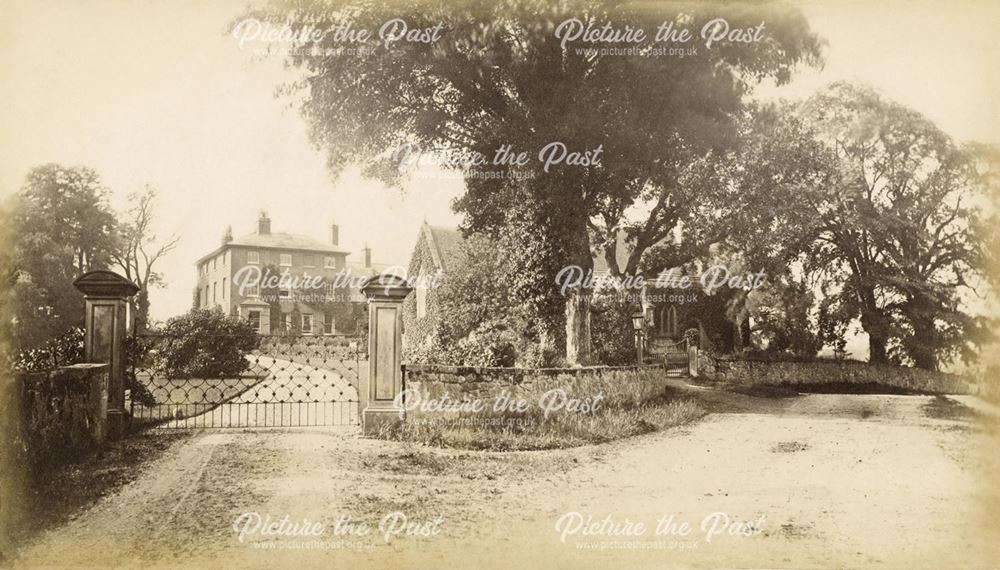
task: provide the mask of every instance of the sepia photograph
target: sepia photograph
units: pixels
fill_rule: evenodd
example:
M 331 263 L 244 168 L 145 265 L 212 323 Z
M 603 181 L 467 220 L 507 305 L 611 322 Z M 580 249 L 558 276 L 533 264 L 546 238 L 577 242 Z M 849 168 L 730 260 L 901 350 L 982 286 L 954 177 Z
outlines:
M 900 569 L 1000 569 L 1000 42 L 1000 2 L 989 0 L 0 0 L 0 569 Z

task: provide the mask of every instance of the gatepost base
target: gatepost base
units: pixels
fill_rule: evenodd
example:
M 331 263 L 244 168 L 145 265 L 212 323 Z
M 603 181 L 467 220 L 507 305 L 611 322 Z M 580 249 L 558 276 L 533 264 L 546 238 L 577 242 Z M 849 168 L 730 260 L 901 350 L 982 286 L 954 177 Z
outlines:
M 130 417 L 126 410 L 112 409 L 107 410 L 107 434 L 109 439 L 113 441 L 123 438 L 126 433 Z
M 367 408 L 363 411 L 362 418 L 362 422 L 363 434 L 367 436 L 377 434 L 382 427 L 398 423 L 403 421 L 403 410 L 396 408 Z

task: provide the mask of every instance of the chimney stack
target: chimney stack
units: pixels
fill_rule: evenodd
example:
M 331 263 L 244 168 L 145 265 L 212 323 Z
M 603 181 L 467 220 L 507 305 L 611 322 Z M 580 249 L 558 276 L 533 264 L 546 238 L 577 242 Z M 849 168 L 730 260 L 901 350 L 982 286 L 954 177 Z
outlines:
M 334 245 L 339 245 L 339 226 L 336 224 L 331 224 L 331 243 Z
M 363 249 L 364 263 L 364 268 L 371 268 L 372 264 L 371 259 L 371 249 L 366 242 Z
M 227 226 L 224 235 L 222 239 L 222 244 L 224 245 L 230 243 L 233 239 L 232 230 L 232 226 Z
M 261 211 L 260 216 L 258 222 L 258 234 L 262 235 L 266 235 L 270 234 L 271 230 L 271 221 L 266 212 L 267 211 Z

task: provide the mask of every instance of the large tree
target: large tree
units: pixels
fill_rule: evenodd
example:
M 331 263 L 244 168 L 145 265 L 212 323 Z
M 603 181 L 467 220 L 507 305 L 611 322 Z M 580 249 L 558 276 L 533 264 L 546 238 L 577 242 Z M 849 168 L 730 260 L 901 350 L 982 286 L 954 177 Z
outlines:
M 163 281 L 162 275 L 154 268 L 157 262 L 166 254 L 175 248 L 180 240 L 179 236 L 173 235 L 161 241 L 157 238 L 154 227 L 156 192 L 148 186 L 141 192 L 131 193 L 128 198 L 129 205 L 125 215 L 125 221 L 120 223 L 116 235 L 115 247 L 110 253 L 111 258 L 127 279 L 139 286 L 139 293 L 130 300 L 135 330 L 142 331 L 148 323 L 150 305 L 149 292 L 151 287 L 162 285 Z
M 586 0 L 553 3 L 539 0 L 439 2 L 428 0 L 402 5 L 396 2 L 289 2 L 257 16 L 296 30 L 345 27 L 374 30 L 393 18 L 402 18 L 410 28 L 443 28 L 430 43 L 402 41 L 386 46 L 376 37 L 367 43 L 371 56 L 317 55 L 309 48 L 336 50 L 345 47 L 334 34 L 298 45 L 289 61 L 305 73 L 295 87 L 304 97 L 300 110 L 310 125 L 313 140 L 328 151 L 333 173 L 356 160 L 369 164 L 369 173 L 397 182 L 401 172 L 378 161 L 406 142 L 421 148 L 492 159 L 499 148 L 508 145 L 515 153 L 526 152 L 530 160 L 518 166 L 457 162 L 467 172 L 490 170 L 521 174 L 472 184 L 458 206 L 467 215 L 466 230 L 491 232 L 508 223 L 508 210 L 516 204 L 542 225 L 525 240 L 544 239 L 543 255 L 558 255 L 526 270 L 573 264 L 591 270 L 593 252 L 607 250 L 619 228 L 628 231 L 631 253 L 625 267 L 613 267 L 613 272 L 637 272 L 644 253 L 670 235 L 692 211 L 700 196 L 679 182 L 680 170 L 693 158 L 732 140 L 732 118 L 753 82 L 769 76 L 784 82 L 795 64 L 819 58 L 819 42 L 800 13 L 784 4 L 756 3 L 695 4 L 664 2 L 655 5 Z M 555 31 L 562 22 L 576 18 L 584 25 L 641 28 L 651 36 L 664 23 L 693 30 L 694 39 L 682 46 L 699 50 L 684 57 L 654 54 L 651 50 L 678 45 L 644 42 L 637 56 L 581 51 L 577 48 L 623 47 L 605 42 L 564 44 Z M 565 303 L 567 358 L 573 362 L 586 362 L 589 352 L 589 290 L 571 289 Z M 752 30 L 765 22 L 760 42 L 720 42 L 707 48 L 697 35 L 704 25 L 722 13 L 732 29 Z M 586 165 L 562 163 L 546 168 L 537 154 L 550 143 L 562 143 L 568 152 L 601 151 L 600 159 Z M 690 221 L 702 241 L 711 241 L 726 232 L 711 218 Z M 669 262 L 684 261 L 682 251 Z
M 869 339 L 870 361 L 908 363 L 933 370 L 957 356 L 972 358 L 977 345 L 988 338 L 987 322 L 970 312 L 972 298 L 986 293 L 984 243 L 977 233 L 982 215 L 983 181 L 975 167 L 974 155 L 917 112 L 886 99 L 870 88 L 839 82 L 824 89 L 802 104 L 798 111 L 830 153 L 831 165 L 827 182 L 800 194 L 799 201 L 813 218 L 814 241 L 809 251 L 809 268 L 826 273 L 825 318 L 837 324 L 858 318 Z
M 114 239 L 114 217 L 108 204 L 107 191 L 94 171 L 84 167 L 67 167 L 56 164 L 48 164 L 31 169 L 20 193 L 15 197 L 13 209 L 13 264 L 16 295 L 16 319 L 14 337 L 19 348 L 34 347 L 74 326 L 82 326 L 84 314 L 83 298 L 71 283 L 84 272 L 108 267 Z

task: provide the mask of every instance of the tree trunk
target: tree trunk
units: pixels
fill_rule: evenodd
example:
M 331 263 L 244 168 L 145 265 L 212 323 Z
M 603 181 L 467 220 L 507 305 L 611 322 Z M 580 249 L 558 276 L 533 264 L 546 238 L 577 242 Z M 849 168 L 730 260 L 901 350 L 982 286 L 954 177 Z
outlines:
M 565 308 L 566 314 L 566 357 L 569 365 L 586 365 L 590 363 L 591 341 L 590 320 L 592 295 L 588 289 L 574 288 L 568 292 Z
M 751 330 L 749 320 L 749 316 L 744 310 L 736 315 L 734 323 L 733 348 L 733 352 L 738 354 L 751 347 Z
M 134 329 L 136 333 L 141 333 L 145 331 L 147 326 L 150 307 L 150 303 L 147 291 L 143 287 L 135 298 Z
M 869 336 L 869 363 L 876 364 L 882 364 L 887 363 L 888 322 L 882 315 L 876 312 L 867 312 L 862 314 L 861 321 L 862 327 Z

